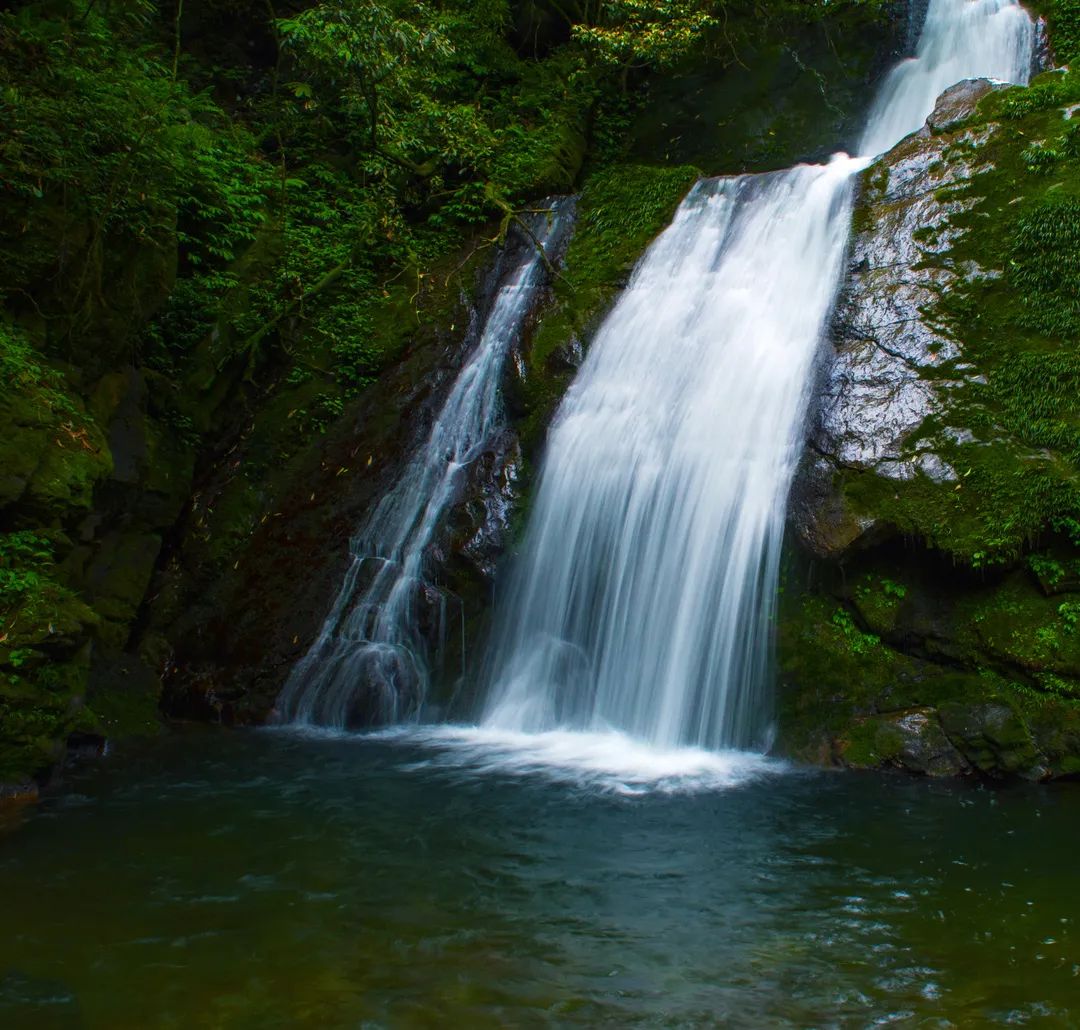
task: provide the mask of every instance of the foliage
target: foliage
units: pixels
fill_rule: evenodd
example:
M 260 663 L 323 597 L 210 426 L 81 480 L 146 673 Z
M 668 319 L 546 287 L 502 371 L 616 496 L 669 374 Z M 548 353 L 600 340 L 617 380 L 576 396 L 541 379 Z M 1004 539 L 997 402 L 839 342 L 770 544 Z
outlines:
M 319 4 L 295 18 L 281 20 L 279 27 L 285 43 L 300 55 L 301 61 L 318 76 L 339 84 L 341 96 L 350 112 L 359 118 L 370 149 L 376 152 L 382 143 L 390 148 L 407 141 L 415 119 L 426 108 L 425 82 L 438 73 L 455 51 L 439 29 L 433 11 L 416 2 L 372 2 Z M 313 97 L 312 89 L 298 82 L 291 89 L 299 97 Z
M 661 67 L 674 64 L 701 45 L 707 34 L 721 26 L 717 4 L 708 0 L 609 0 L 602 5 L 603 21 L 599 25 L 579 24 L 574 26 L 574 36 L 592 50 L 601 62 L 617 65 L 649 64 Z
M 840 630 L 853 653 L 859 655 L 866 653 L 880 644 L 880 638 L 876 635 L 863 632 L 856 624 L 850 612 L 843 608 L 837 608 L 832 617 L 832 623 Z
M 1050 0 L 1048 14 L 1049 27 L 1055 56 L 1060 64 L 1072 64 L 1080 54 L 1080 2 L 1076 0 Z
M 601 3 L 571 2 L 553 5 L 564 14 L 574 39 L 584 45 L 598 62 L 625 70 L 634 67 L 667 68 L 678 64 L 691 55 L 738 58 L 740 48 L 760 37 L 762 28 L 794 23 L 806 24 L 829 17 L 837 18 L 845 8 L 864 8 L 880 12 L 884 0 L 783 0 L 746 5 L 724 0 L 605 0 Z
M 24 296 L 34 292 L 74 320 L 68 331 L 85 326 L 99 300 L 110 292 L 110 255 L 139 249 L 166 250 L 179 242 L 191 264 L 230 260 L 244 243 L 253 239 L 264 216 L 259 162 L 247 133 L 224 115 L 208 96 L 191 93 L 153 49 L 141 43 L 122 11 L 111 17 L 94 8 L 76 19 L 74 5 L 29 5 L 0 15 L 0 163 L 8 192 L 6 217 L 0 227 L 0 258 L 6 270 L 4 289 Z M 66 16 L 49 18 L 45 12 L 59 8 Z M 55 246 L 58 229 L 64 245 Z
M 44 573 L 53 563 L 53 546 L 48 538 L 34 531 L 23 531 L 0 535 L 0 613 L 8 612 L 42 586 Z
M 1065 568 L 1060 561 L 1042 554 L 1034 554 L 1029 556 L 1028 561 L 1029 566 L 1038 578 L 1052 587 L 1057 585 L 1065 577 Z
M 286 4 L 279 19 L 272 5 L 234 0 L 218 16 L 242 18 L 274 44 L 273 64 L 251 69 L 235 66 L 235 54 L 203 44 L 198 57 L 186 52 L 183 5 L 167 10 L 142 0 L 108 3 L 42 0 L 0 14 L 0 165 L 9 189 L 0 245 L 9 302 L 45 313 L 50 337 L 73 357 L 87 330 L 99 330 L 99 361 L 126 351 L 172 377 L 208 375 L 199 347 L 214 338 L 212 368 L 240 367 L 249 380 L 259 368 L 304 367 L 334 381 L 347 394 L 367 385 L 396 351 L 372 334 L 385 284 L 447 255 L 477 225 L 496 217 L 504 227 L 511 213 L 546 193 L 572 189 L 591 141 L 596 156 L 615 157 L 634 113 L 624 72 L 629 65 L 667 66 L 690 51 L 711 50 L 721 22 L 726 62 L 769 24 L 814 20 L 848 6 L 875 7 L 867 0 L 839 4 L 694 0 L 629 0 L 551 4 L 570 41 L 531 58 L 514 46 L 514 21 L 508 0 L 348 0 Z
M 1057 611 L 1065 623 L 1068 632 L 1072 632 L 1080 622 L 1080 603 L 1073 601 L 1062 602 Z
M 42 413 L 48 422 L 61 417 L 73 418 L 76 413 L 70 397 L 65 389 L 63 377 L 46 363 L 40 354 L 29 343 L 24 333 L 0 321 L 0 381 L 5 385 L 8 395 L 21 395 L 29 399 L 36 410 Z
M 233 565 L 288 468 L 399 355 L 456 322 L 479 254 L 546 196 L 582 190 L 581 221 L 552 309 L 533 342 L 528 428 L 534 444 L 566 377 L 545 370 L 553 351 L 592 325 L 699 172 L 627 162 L 628 140 L 645 102 L 649 75 L 687 59 L 740 75 L 740 53 L 763 40 L 793 41 L 804 24 L 877 3 L 864 0 L 529 0 L 186 0 L 24 0 L 0 6 L 0 259 L 5 273 L 0 288 L 0 451 L 11 473 L 0 484 L 4 534 L 0 534 L 0 778 L 43 768 L 94 703 L 84 704 L 91 650 L 123 647 L 160 538 L 169 538 L 195 474 L 228 459 L 227 484 L 188 526 L 185 547 L 205 547 L 207 567 Z M 120 558 L 128 530 L 144 550 L 143 563 Z M 117 425 L 128 453 L 114 461 L 110 427 Z

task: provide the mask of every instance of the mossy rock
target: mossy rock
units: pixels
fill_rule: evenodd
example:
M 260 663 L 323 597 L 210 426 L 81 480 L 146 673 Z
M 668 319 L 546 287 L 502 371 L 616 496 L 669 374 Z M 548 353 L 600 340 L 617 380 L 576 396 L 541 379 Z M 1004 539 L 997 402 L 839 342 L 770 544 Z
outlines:
M 840 456 L 800 502 L 836 514 L 842 533 L 817 551 L 831 556 L 810 589 L 790 598 L 781 617 L 781 657 L 788 694 L 782 708 L 781 740 L 814 740 L 817 754 L 848 764 L 912 767 L 896 748 L 906 739 L 899 712 L 917 713 L 914 723 L 940 731 L 971 773 L 995 779 L 1072 776 L 1080 765 L 1080 634 L 1080 371 L 1075 296 L 1080 286 L 1080 128 L 1065 114 L 1080 101 L 1080 74 L 1057 72 L 1038 77 L 1029 88 L 968 88 L 958 113 L 943 109 L 929 131 L 911 137 L 864 176 L 855 232 L 895 236 L 898 206 L 915 202 L 922 223 L 902 242 L 894 271 L 872 261 L 852 273 L 912 291 L 917 325 L 897 330 L 919 343 L 911 390 L 932 396 L 889 453 L 890 472 Z M 855 256 L 873 251 L 855 241 Z
M 919 240 L 919 276 L 936 269 L 943 277 L 939 296 L 922 311 L 921 323 L 950 340 L 955 356 L 922 373 L 937 397 L 937 408 L 908 438 L 907 447 L 930 455 L 955 474 L 946 477 L 917 474 L 902 481 L 867 472 L 838 475 L 837 489 L 853 512 L 921 539 L 972 566 L 1009 562 L 1024 552 L 1041 533 L 1076 521 L 1080 508 L 1076 471 L 1080 461 L 1080 373 L 1075 344 L 1080 332 L 1071 301 L 1080 278 L 1074 257 L 1080 224 L 1080 136 L 1063 114 L 1080 100 L 1080 75 L 1053 73 L 1037 78 L 1030 87 L 989 91 L 975 113 L 939 137 L 908 140 L 884 164 L 906 161 L 904 148 L 930 151 L 948 185 L 935 199 L 942 215 L 939 238 Z M 864 188 L 864 204 L 882 204 L 873 186 Z
M 0 399 L 0 508 L 23 498 L 32 477 L 44 460 L 45 453 L 52 443 L 50 436 L 55 424 L 52 414 L 30 399 L 5 390 Z
M 841 739 L 838 750 L 840 760 L 849 767 L 863 769 L 893 767 L 912 773 L 937 777 L 960 775 L 970 771 L 970 765 L 946 734 L 935 708 L 917 707 L 868 718 L 856 723 Z
M 85 691 L 89 667 L 89 644 L 67 658 L 49 658 L 46 665 L 39 657 L 28 658 L 18 669 L 11 669 L 9 654 L 7 667 L 0 667 L 0 783 L 20 782 L 29 777 L 46 775 L 61 757 L 66 738 L 83 723 L 82 701 Z
M 1063 670 L 1060 650 L 1049 651 L 1038 630 L 1049 625 L 1065 637 L 1071 634 L 1052 602 L 1021 572 L 983 585 L 960 583 L 931 604 L 921 594 L 932 577 L 911 579 L 900 598 L 897 583 L 884 601 L 869 590 L 865 574 L 838 587 L 839 596 L 826 591 L 786 592 L 780 618 L 780 668 L 779 745 L 784 752 L 801 759 L 860 768 L 897 768 L 929 776 L 974 774 L 993 779 L 1017 777 L 1037 779 L 1068 774 L 1080 752 L 1080 681 Z M 869 555 L 863 565 L 883 567 L 875 581 L 895 583 L 893 562 Z M 875 615 L 881 635 L 870 631 Z M 970 613 L 985 612 L 983 621 Z
M 1035 743 L 1028 725 L 1016 708 L 1007 704 L 988 702 L 981 704 L 947 703 L 940 708 L 942 724 L 951 741 L 973 766 L 986 774 L 1003 776 L 1018 775 L 1040 780 L 1045 774 L 1041 753 Z

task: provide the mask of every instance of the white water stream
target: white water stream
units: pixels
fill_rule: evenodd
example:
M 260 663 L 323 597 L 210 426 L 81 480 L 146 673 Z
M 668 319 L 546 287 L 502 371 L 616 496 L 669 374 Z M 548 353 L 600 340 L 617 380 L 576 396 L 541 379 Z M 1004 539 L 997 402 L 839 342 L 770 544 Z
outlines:
M 840 282 L 850 222 L 854 176 L 876 156 L 922 125 L 940 92 L 969 76 L 1027 82 L 1033 58 L 1034 30 L 1028 14 L 1012 0 L 932 0 L 916 54 L 889 73 L 869 117 L 858 158 L 838 155 L 829 163 L 765 175 L 703 181 L 692 190 L 669 229 L 654 243 L 597 336 L 553 426 L 524 548 L 501 606 L 491 659 L 482 734 L 580 732 L 582 756 L 594 752 L 596 733 L 616 732 L 667 752 L 680 747 L 765 749 L 770 723 L 766 685 L 786 500 L 799 453 L 813 361 Z
M 545 279 L 545 268 L 538 249 L 531 246 L 498 289 L 482 332 L 451 389 L 423 446 L 417 451 L 392 490 L 385 495 L 366 524 L 350 543 L 351 562 L 342 586 L 313 646 L 290 674 L 278 702 L 279 718 L 286 723 L 344 728 L 358 721 L 395 722 L 416 713 L 423 701 L 429 679 L 427 644 L 418 627 L 421 606 L 446 601 L 424 576 L 428 552 L 450 506 L 456 501 L 468 466 L 489 446 L 499 417 L 499 386 L 505 361 Z M 551 250 L 567 226 L 567 201 L 555 201 L 550 217 L 539 215 L 533 228 L 537 244 Z

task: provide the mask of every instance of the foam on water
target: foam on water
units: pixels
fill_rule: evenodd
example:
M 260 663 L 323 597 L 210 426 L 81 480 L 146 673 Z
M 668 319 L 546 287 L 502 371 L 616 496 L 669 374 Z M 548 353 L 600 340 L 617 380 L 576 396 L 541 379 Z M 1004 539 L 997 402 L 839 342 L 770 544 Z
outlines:
M 405 768 L 416 771 L 445 769 L 470 779 L 490 776 L 535 777 L 575 789 L 628 796 L 685 794 L 731 789 L 766 776 L 776 776 L 792 770 L 787 763 L 746 751 L 712 751 L 699 748 L 658 748 L 618 731 L 580 732 L 562 729 L 530 734 L 469 725 L 426 725 L 410 724 L 362 734 L 309 726 L 284 727 L 288 732 L 310 738 L 390 743 L 421 749 L 421 758 L 412 750 Z
M 390 729 L 377 735 L 383 739 L 408 741 L 429 748 L 432 756 L 416 766 L 452 768 L 469 774 L 526 777 L 537 776 L 569 786 L 628 795 L 688 793 L 732 788 L 765 775 L 775 775 L 789 768 L 784 763 L 753 753 L 737 751 L 713 751 L 697 748 L 657 748 L 618 731 L 580 732 L 561 730 L 533 733 L 506 731 L 485 727 L 441 725 Z

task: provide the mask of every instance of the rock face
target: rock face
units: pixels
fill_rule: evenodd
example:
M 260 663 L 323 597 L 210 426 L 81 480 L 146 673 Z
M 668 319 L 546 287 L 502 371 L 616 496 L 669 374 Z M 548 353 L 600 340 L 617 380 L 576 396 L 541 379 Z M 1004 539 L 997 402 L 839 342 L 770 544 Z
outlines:
M 883 750 L 891 750 L 892 762 L 911 773 L 935 776 L 957 775 L 969 770 L 970 766 L 945 734 L 936 712 L 932 709 L 917 708 L 912 710 L 889 714 L 882 719 L 878 732 L 884 736 Z
M 0 516 L 0 576 L 0 781 L 46 767 L 63 754 L 63 737 L 76 731 L 102 739 L 110 733 L 154 732 L 157 727 L 157 685 L 139 677 L 114 679 L 95 677 L 120 657 L 149 585 L 164 538 L 185 504 L 194 457 L 166 421 L 168 388 L 151 371 L 122 365 L 91 382 L 83 397 L 61 391 L 59 374 L 41 371 L 38 383 L 26 378 L 7 384 L 0 404 Z
M 779 632 L 781 748 L 807 760 L 858 767 L 892 767 L 920 774 L 1042 779 L 1080 774 L 1080 524 L 1080 494 L 1076 490 L 1080 437 L 1071 430 L 1080 411 L 1072 301 L 1077 280 L 1071 271 L 1080 209 L 1059 191 L 1080 166 L 1069 115 L 1080 91 L 1070 76 L 1049 73 L 1024 90 L 981 81 L 962 82 L 943 95 L 926 125 L 865 172 L 856 209 L 851 255 L 808 424 L 806 452 L 791 495 L 789 568 Z
M 942 162 L 945 146 L 977 149 L 989 133 L 985 128 L 962 131 L 954 138 L 940 136 L 972 116 L 980 100 L 997 87 L 986 80 L 966 80 L 943 94 L 924 128 L 901 143 L 864 178 L 847 278 L 836 307 L 831 351 L 824 356 L 818 400 L 811 416 L 807 458 L 795 491 L 794 526 L 805 546 L 822 557 L 838 554 L 862 538 L 873 539 L 874 519 L 852 512 L 833 488 L 834 475 L 839 469 L 869 473 L 887 480 L 912 480 L 919 472 L 935 481 L 955 480 L 956 472 L 929 442 L 915 437 L 929 416 L 942 412 L 961 356 L 957 342 L 923 313 L 956 281 L 957 272 L 931 260 L 946 253 L 961 233 L 949 220 L 968 205 L 962 198 L 943 202 L 938 193 L 969 181 L 977 162 Z

